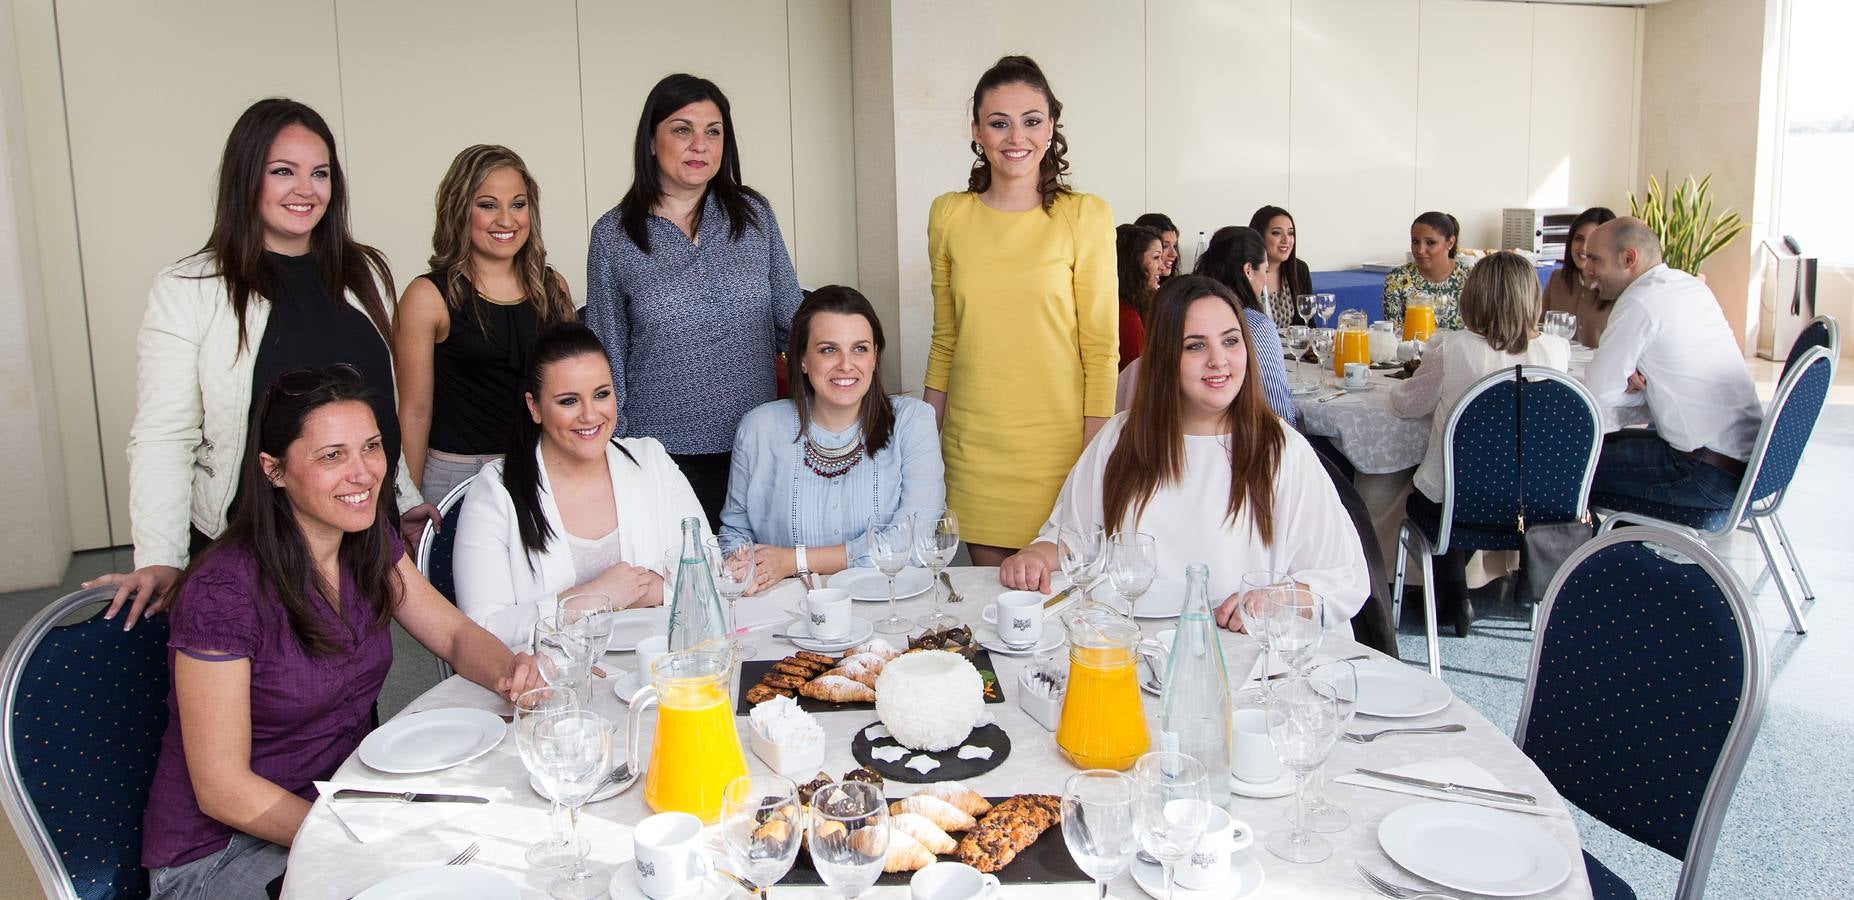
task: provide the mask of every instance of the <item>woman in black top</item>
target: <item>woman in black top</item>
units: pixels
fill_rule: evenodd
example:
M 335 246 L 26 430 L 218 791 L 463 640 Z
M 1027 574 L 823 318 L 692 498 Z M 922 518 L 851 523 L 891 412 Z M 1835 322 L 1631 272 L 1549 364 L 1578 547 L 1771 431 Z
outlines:
M 522 377 L 536 333 L 547 325 L 575 317 L 565 280 L 547 265 L 539 211 L 538 187 L 521 158 L 507 147 L 475 144 L 457 154 L 438 188 L 430 272 L 412 281 L 400 301 L 394 335 L 399 387 L 399 413 L 408 467 L 426 497 L 435 503 L 505 449 L 515 417 L 522 413 Z

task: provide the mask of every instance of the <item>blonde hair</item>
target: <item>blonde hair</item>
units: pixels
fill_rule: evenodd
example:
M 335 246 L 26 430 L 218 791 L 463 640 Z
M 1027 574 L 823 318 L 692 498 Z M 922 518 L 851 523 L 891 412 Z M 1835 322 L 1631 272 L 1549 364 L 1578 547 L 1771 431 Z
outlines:
M 575 306 L 548 265 L 542 234 L 538 186 L 521 158 L 513 151 L 500 145 L 473 145 L 456 154 L 435 195 L 436 214 L 429 267 L 442 278 L 448 305 L 456 312 L 473 309 L 471 221 L 473 199 L 488 175 L 500 168 L 510 168 L 522 176 L 529 212 L 528 238 L 514 257 L 515 272 L 522 285 L 524 301 L 534 307 L 542 325 L 575 319 Z
M 1542 315 L 1542 297 L 1533 263 L 1515 253 L 1503 251 L 1488 255 L 1470 270 L 1460 296 L 1459 311 L 1464 327 L 1484 338 L 1493 350 L 1514 354 L 1524 353 L 1531 339 L 1538 337 L 1537 324 Z

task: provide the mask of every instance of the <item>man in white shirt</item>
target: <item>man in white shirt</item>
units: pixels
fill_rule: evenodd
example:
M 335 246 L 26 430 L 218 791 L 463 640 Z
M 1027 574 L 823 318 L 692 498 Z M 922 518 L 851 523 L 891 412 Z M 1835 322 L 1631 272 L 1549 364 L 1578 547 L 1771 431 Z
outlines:
M 1724 509 L 1732 505 L 1761 422 L 1762 410 L 1738 343 L 1709 289 L 1693 276 L 1663 264 L 1659 238 L 1639 219 L 1624 217 L 1602 225 L 1587 238 L 1585 272 L 1598 285 L 1600 298 L 1615 304 L 1585 381 L 1601 406 L 1616 407 L 1647 404 L 1655 430 L 1629 429 L 1608 435 L 1597 466 L 1593 493 L 1633 497 L 1668 505 L 1700 509 Z

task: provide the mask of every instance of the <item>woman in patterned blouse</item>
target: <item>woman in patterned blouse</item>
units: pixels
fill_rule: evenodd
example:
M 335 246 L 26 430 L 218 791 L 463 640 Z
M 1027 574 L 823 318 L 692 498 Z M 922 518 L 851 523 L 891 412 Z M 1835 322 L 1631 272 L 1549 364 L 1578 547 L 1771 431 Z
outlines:
M 1386 278 L 1383 293 L 1383 304 L 1385 317 L 1401 328 L 1405 306 L 1417 295 L 1426 295 L 1433 301 L 1437 329 L 1442 330 L 1459 330 L 1463 327 L 1458 306 L 1468 270 L 1456 260 L 1459 225 L 1455 217 L 1444 212 L 1430 211 L 1419 215 L 1410 227 L 1410 250 L 1412 261 L 1391 272 Z

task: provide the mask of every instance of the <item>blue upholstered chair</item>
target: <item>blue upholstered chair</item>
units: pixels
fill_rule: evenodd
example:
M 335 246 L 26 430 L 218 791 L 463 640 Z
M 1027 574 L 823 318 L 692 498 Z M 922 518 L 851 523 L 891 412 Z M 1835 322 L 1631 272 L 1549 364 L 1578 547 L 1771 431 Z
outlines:
M 455 486 L 438 504 L 439 528 L 435 533 L 429 525 L 422 533 L 415 556 L 415 564 L 418 569 L 441 595 L 456 605 L 454 577 L 451 563 L 464 496 L 477 475 L 472 475 Z M 440 658 L 437 662 L 440 681 L 449 678 L 455 671 Z
M 1590 498 L 1592 507 L 1603 519 L 1602 532 L 1627 523 L 1659 524 L 1703 540 L 1719 539 L 1738 529 L 1755 535 L 1797 634 L 1807 632 L 1801 605 L 1815 599 L 1778 512 L 1826 401 L 1838 361 L 1833 346 L 1821 345 L 1805 350 L 1800 358 L 1793 357 L 1767 409 L 1735 500 L 1727 510 L 1711 510 L 1672 506 L 1630 497 L 1599 493 Z M 1793 595 L 1778 565 L 1771 540 L 1781 547 L 1803 595 L 1800 602 Z
M 142 817 L 168 717 L 167 617 L 156 615 L 124 633 L 121 618 L 108 622 L 99 615 L 116 591 L 112 586 L 74 592 L 53 602 L 26 624 L 0 661 L 0 693 L 6 705 L 0 723 L 0 799 L 47 896 L 62 900 L 148 897 L 148 873 L 141 867 Z
M 1762 719 L 1769 675 L 1756 614 L 1737 579 L 1700 541 L 1688 536 L 1650 525 L 1601 535 L 1574 553 L 1553 581 L 1543 602 L 1515 742 L 1538 766 L 1565 799 L 1624 834 L 1683 861 L 1675 898 L 1700 898 L 1726 810 Z M 1625 883 L 1586 851 L 1585 862 L 1596 897 L 1635 896 Z
M 1445 490 L 1438 514 L 1413 493 L 1399 535 L 1400 546 L 1392 594 L 1400 609 L 1408 556 L 1421 559 L 1430 674 L 1441 675 L 1433 556 L 1456 550 L 1520 550 L 1524 539 L 1518 527 L 1521 476 L 1528 525 L 1584 520 L 1602 432 L 1601 418 L 1593 397 L 1581 383 L 1561 372 L 1544 367 L 1524 366 L 1522 383 L 1511 368 L 1490 374 L 1471 386 L 1450 415 L 1444 435 Z M 1516 443 L 1522 432 L 1524 472 L 1519 472 Z M 1515 427 L 1519 405 L 1524 411 L 1523 430 Z M 1523 403 L 1516 403 L 1517 390 L 1524 390 Z
M 1840 345 L 1837 321 L 1832 316 L 1816 316 L 1799 332 L 1785 360 L 1783 374 L 1787 375 L 1796 365 L 1804 353 L 1814 347 L 1826 347 L 1830 349 L 1832 357 L 1838 359 Z

